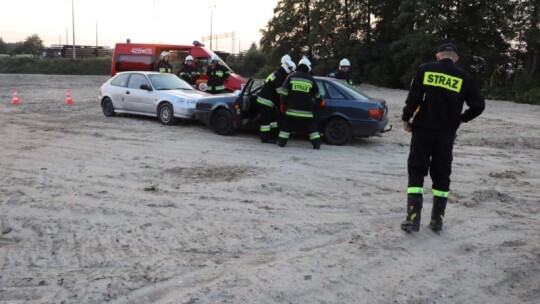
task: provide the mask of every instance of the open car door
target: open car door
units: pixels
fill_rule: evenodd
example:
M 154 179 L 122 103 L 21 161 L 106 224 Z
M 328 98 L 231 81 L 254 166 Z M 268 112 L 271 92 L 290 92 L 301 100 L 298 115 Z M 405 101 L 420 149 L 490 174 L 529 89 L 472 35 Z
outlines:
M 238 129 L 243 125 L 243 121 L 246 115 L 253 106 L 253 101 L 251 99 L 252 96 L 251 91 L 254 81 L 251 77 L 246 83 L 243 88 L 238 95 L 235 101 L 234 108 L 234 124 Z

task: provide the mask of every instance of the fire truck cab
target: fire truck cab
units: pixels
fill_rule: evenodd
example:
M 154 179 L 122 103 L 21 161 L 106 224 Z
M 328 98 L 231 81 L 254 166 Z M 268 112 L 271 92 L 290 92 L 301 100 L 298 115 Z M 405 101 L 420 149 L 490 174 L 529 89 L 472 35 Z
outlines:
M 203 45 L 195 41 L 192 46 L 186 45 L 152 44 L 128 43 L 117 43 L 114 50 L 111 67 L 111 77 L 119 72 L 128 71 L 154 71 L 154 65 L 158 62 L 161 52 L 166 51 L 170 52 L 170 62 L 173 68 L 173 73 L 177 74 L 187 56 L 190 55 L 194 58 L 194 63 L 201 75 L 196 84 L 198 90 L 204 91 L 206 87 L 206 83 L 208 78 L 205 73 L 210 63 L 210 59 L 214 52 L 205 48 Z M 224 83 L 227 90 L 231 92 L 241 89 L 246 82 L 244 78 L 237 74 L 221 60 L 219 63 L 230 71 L 231 75 Z

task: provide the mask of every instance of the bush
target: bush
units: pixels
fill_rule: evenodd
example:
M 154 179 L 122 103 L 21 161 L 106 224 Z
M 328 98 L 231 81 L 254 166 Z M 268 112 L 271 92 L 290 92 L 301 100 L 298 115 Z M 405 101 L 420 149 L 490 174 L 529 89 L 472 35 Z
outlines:
M 107 75 L 110 73 L 111 63 L 111 58 L 107 57 L 89 58 L 73 60 L 64 58 L 46 59 L 27 57 L 18 57 L 16 58 L 11 57 L 7 58 L 0 58 L 0 73 L 33 74 L 47 74 L 70 75 Z

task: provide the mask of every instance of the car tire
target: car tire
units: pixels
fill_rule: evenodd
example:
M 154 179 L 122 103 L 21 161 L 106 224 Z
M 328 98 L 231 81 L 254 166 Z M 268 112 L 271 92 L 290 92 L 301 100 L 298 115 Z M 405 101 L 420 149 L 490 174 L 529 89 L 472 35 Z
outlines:
M 174 116 L 174 111 L 172 105 L 168 103 L 164 103 L 158 107 L 158 118 L 160 122 L 164 125 L 172 125 L 174 124 L 176 120 Z
M 217 134 L 224 135 L 232 135 L 234 132 L 234 126 L 232 114 L 228 110 L 224 109 L 219 109 L 213 113 L 211 121 L 211 125 L 213 129 Z
M 327 142 L 332 145 L 339 145 L 337 146 L 344 145 L 351 138 L 352 134 L 351 128 L 347 121 L 341 118 L 332 118 L 325 124 L 324 131 L 324 137 Z
M 106 117 L 111 117 L 116 115 L 113 104 L 111 99 L 107 97 L 103 98 L 102 107 L 103 112 Z

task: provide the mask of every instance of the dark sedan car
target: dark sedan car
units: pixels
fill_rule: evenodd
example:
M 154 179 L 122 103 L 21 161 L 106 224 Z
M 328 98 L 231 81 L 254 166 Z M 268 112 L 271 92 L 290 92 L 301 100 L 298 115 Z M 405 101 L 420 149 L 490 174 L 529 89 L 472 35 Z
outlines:
M 351 137 L 369 137 L 384 132 L 388 121 L 387 115 L 388 111 L 385 100 L 372 98 L 341 81 L 334 78 L 316 76 L 315 78 L 321 94 L 326 103 L 326 107 L 316 107 L 315 118 L 323 137 L 331 145 L 344 145 Z M 194 114 L 196 118 L 211 128 L 217 133 L 223 135 L 231 135 L 236 130 L 241 128 L 256 127 L 259 116 L 259 109 L 256 100 L 262 84 L 254 85 L 254 81 L 250 78 L 241 92 L 237 90 L 237 94 L 225 94 L 204 98 L 198 100 Z

